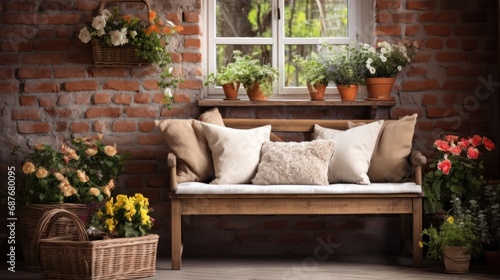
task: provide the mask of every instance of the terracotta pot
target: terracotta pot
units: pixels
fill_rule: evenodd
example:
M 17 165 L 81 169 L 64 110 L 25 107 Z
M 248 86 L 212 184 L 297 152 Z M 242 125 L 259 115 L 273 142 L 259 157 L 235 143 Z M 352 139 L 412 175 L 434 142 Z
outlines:
M 314 88 L 308 83 L 307 82 L 307 87 L 312 101 L 324 101 L 324 97 L 327 86 L 327 84 L 319 84 L 314 87 Z
M 445 272 L 450 273 L 456 274 L 467 273 L 469 272 L 469 268 L 471 257 L 470 253 L 466 253 L 466 246 L 447 246 L 443 248 L 443 260 L 445 268 Z
M 222 86 L 226 99 L 237 99 L 238 95 L 238 91 L 240 86 L 240 83 L 235 83 L 237 84 L 232 83 L 228 83 L 223 85 Z M 236 88 L 235 86 L 236 84 Z
M 390 98 L 390 95 L 394 84 L 396 79 L 397 78 L 393 77 L 391 78 L 367 78 L 366 81 L 366 86 L 369 98 L 386 99 Z
M 483 251 L 484 254 L 488 265 L 489 271 L 496 274 L 500 274 L 500 251 Z
M 357 85 L 337 85 L 337 88 L 338 90 L 342 101 L 353 101 L 356 99 L 358 87 Z
M 250 100 L 253 101 L 265 101 L 269 98 L 260 90 L 260 86 L 258 82 L 255 82 L 253 86 L 251 88 L 247 89 L 247 94 Z

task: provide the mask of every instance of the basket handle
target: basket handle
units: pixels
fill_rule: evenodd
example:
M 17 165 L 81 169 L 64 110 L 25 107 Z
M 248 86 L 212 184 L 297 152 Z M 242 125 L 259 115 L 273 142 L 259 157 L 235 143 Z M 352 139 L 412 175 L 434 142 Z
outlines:
M 64 217 L 68 218 L 74 222 L 77 230 L 78 241 L 88 241 L 89 239 L 86 231 L 85 226 L 81 220 L 73 213 L 64 209 L 53 209 L 46 212 L 41 218 L 34 232 L 33 236 L 32 245 L 34 256 L 38 256 L 39 252 L 39 241 L 42 239 L 47 239 L 52 227 L 56 221 L 59 217 Z M 45 227 L 47 229 L 44 236 L 44 231 Z
M 117 3 L 122 2 L 133 3 L 133 2 L 140 3 L 144 3 L 146 6 L 148 11 L 148 15 L 151 10 L 150 4 L 145 0 L 102 0 L 99 8 L 99 12 L 102 13 L 102 11 L 107 3 Z

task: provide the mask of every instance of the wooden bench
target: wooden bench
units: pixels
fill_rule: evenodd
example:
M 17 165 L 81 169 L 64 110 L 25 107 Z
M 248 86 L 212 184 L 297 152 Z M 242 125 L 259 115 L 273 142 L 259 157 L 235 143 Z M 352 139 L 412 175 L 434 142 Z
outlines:
M 401 234 L 408 239 L 408 251 L 413 255 L 413 267 L 422 267 L 423 261 L 423 253 L 419 245 L 422 229 L 422 201 L 423 193 L 364 194 L 360 193 L 352 194 L 178 194 L 176 179 L 176 158 L 174 154 L 168 154 L 168 164 L 170 175 L 171 222 L 171 239 L 172 269 L 181 270 L 182 244 L 182 216 L 189 215 L 318 215 L 345 214 L 401 214 Z M 248 129 L 271 124 L 273 132 L 282 133 L 301 133 L 305 135 L 305 141 L 310 139 L 315 124 L 328 128 L 343 130 L 347 129 L 347 121 L 368 123 L 375 120 L 322 120 L 304 119 L 300 120 L 292 119 L 229 119 L 225 118 L 223 123 L 228 127 L 242 129 Z M 416 185 L 422 186 L 422 166 L 427 161 L 419 152 L 413 151 L 410 157 L 412 168 L 412 177 Z

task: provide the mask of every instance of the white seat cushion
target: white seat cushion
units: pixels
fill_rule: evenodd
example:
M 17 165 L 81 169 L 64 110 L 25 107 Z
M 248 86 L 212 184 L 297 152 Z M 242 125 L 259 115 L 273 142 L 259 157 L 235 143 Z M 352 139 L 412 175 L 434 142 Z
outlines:
M 197 182 L 185 182 L 177 185 L 177 194 L 386 194 L 409 193 L 422 193 L 421 186 L 412 182 L 396 183 L 372 183 L 367 185 L 355 184 L 345 184 L 341 183 L 324 186 L 320 185 L 263 185 L 241 184 L 226 184 L 216 185 Z

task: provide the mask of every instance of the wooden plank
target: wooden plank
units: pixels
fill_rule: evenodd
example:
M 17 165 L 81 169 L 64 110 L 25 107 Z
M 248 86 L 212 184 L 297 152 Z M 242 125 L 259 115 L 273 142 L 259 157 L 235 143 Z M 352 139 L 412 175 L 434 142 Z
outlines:
M 315 119 L 251 119 L 229 118 L 223 118 L 224 124 L 228 127 L 242 129 L 246 129 L 258 127 L 266 125 L 272 125 L 272 131 L 277 132 L 313 132 L 314 124 L 317 124 L 323 127 L 341 130 L 344 130 L 348 129 L 347 121 L 355 123 L 370 123 L 378 120 L 337 120 Z
M 203 99 L 198 101 L 198 106 L 205 107 L 259 107 L 282 106 L 302 106 L 325 107 L 331 106 L 338 107 L 370 107 L 374 106 L 383 107 L 391 107 L 396 105 L 396 100 L 388 101 L 368 101 L 360 99 L 353 101 L 329 100 L 321 101 L 299 100 L 279 100 L 279 99 L 263 101 L 237 100 L 209 99 Z
M 416 268 L 423 268 L 423 251 L 420 247 L 418 243 L 422 241 L 422 236 L 421 236 L 423 228 L 422 221 L 422 214 L 423 216 L 422 207 L 422 198 L 414 198 L 412 205 L 412 225 L 413 229 L 412 233 L 413 237 L 412 241 L 413 245 L 412 247 L 413 251 L 413 266 Z
M 213 198 L 202 201 L 198 199 L 182 199 L 181 211 L 183 215 L 223 215 L 227 214 L 238 215 L 307 215 L 330 214 L 399 214 L 412 212 L 412 198 L 378 198 L 374 199 L 366 198 L 348 198 L 330 199 L 326 198 L 308 199 L 267 198 L 257 199 L 245 199 Z

